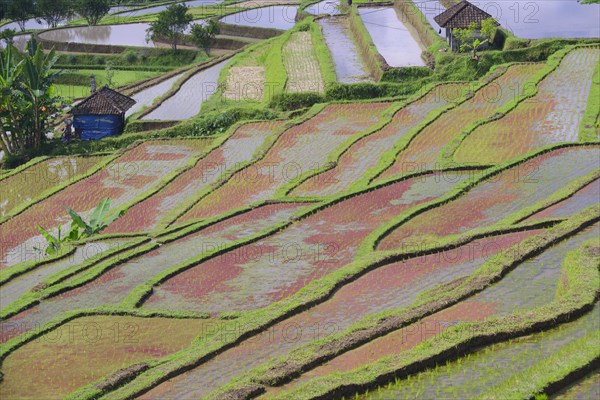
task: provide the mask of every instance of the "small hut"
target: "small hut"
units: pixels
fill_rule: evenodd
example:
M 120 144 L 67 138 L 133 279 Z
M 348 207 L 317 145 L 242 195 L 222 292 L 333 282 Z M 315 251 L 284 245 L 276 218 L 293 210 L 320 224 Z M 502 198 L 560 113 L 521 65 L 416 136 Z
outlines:
M 449 8 L 434 18 L 435 21 L 438 25 L 446 30 L 446 37 L 450 46 L 453 51 L 458 51 L 460 47 L 458 39 L 454 37 L 453 32 L 454 29 L 467 29 L 472 23 L 476 23 L 480 30 L 482 21 L 493 17 L 489 14 L 465 0 L 464 0 Z M 480 31 L 478 30 L 475 35 L 480 35 Z
M 80 133 L 81 140 L 97 140 L 107 136 L 113 136 L 121 134 L 124 128 L 125 122 L 125 113 L 137 102 L 129 97 L 121 94 L 105 86 L 91 95 L 76 106 L 70 111 L 74 118 L 73 128 Z

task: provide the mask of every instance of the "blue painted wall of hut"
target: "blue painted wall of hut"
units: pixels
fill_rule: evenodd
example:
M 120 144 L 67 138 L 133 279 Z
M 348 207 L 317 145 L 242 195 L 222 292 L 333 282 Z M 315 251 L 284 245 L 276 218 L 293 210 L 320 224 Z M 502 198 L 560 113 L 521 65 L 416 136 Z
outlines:
M 122 115 L 74 115 L 73 128 L 75 129 L 82 128 L 81 139 L 83 140 L 97 140 L 107 136 L 115 136 L 122 133 L 124 125 Z

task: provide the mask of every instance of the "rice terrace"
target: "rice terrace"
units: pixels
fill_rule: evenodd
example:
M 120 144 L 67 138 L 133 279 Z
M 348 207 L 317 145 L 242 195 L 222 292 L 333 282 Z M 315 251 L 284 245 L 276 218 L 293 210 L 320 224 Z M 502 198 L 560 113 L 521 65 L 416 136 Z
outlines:
M 0 399 L 228 399 L 449 399 L 600 399 L 600 0 L 0 0 Z

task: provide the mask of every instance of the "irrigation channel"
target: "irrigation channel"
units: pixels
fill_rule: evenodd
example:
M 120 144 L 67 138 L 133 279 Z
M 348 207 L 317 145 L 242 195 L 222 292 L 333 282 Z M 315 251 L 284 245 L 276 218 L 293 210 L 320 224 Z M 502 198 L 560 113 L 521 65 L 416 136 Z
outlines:
M 331 17 L 317 20 L 322 29 L 325 40 L 332 56 L 334 62 L 337 80 L 342 83 L 351 83 L 372 81 L 372 78 L 355 42 L 350 35 L 352 35 L 347 20 L 342 17 Z
M 160 96 L 168 91 L 178 79 L 182 77 L 184 73 L 182 72 L 161 82 L 157 84 L 147 88 L 137 93 L 131 97 L 136 101 L 136 104 L 126 112 L 126 117 L 127 117 L 141 110 L 145 107 L 152 105 L 153 101 Z
M 215 93 L 218 88 L 218 80 L 220 72 L 227 62 L 227 59 L 197 73 L 187 80 L 175 94 L 163 102 L 159 107 L 142 117 L 143 120 L 183 120 L 191 118 L 199 113 L 202 103 Z
M 223 23 L 233 25 L 246 26 L 264 28 L 271 28 L 283 30 L 290 30 L 295 24 L 295 19 L 299 6 L 281 5 L 279 6 L 272 6 L 245 10 L 238 13 L 229 15 L 219 20 Z
M 401 22 L 394 8 L 388 7 L 367 7 L 358 9 L 359 14 L 377 49 L 391 67 L 416 66 L 424 66 L 425 64 L 421 57 L 422 50 L 417 40 L 408 29 L 406 25 Z

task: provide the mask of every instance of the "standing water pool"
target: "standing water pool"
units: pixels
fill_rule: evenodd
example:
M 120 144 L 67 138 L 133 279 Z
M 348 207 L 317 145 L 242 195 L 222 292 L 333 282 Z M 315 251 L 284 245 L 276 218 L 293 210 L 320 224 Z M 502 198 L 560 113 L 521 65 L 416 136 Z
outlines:
M 422 50 L 416 40 L 406 26 L 400 20 L 394 9 L 390 7 L 369 7 L 367 8 L 358 8 L 359 14 L 377 49 L 391 67 L 416 66 L 424 66 L 425 64 L 421 57 Z
M 259 8 L 245 10 L 241 12 L 229 15 L 221 19 L 220 22 L 227 24 L 245 26 L 264 28 L 273 28 L 283 30 L 290 30 L 295 24 L 295 20 L 298 8 L 298 6 L 289 6 L 281 5 L 279 6 L 274 6 Z
M 323 36 L 333 58 L 336 73 L 337 81 L 343 83 L 352 83 L 372 81 L 367 67 L 360 55 L 359 50 L 355 43 L 352 39 L 350 29 L 346 20 L 342 18 L 324 18 L 317 21 L 323 31 Z
M 226 60 L 197 73 L 187 80 L 175 94 L 163 102 L 159 107 L 143 117 L 142 120 L 183 120 L 191 118 L 199 113 L 202 103 L 212 96 L 217 91 L 219 74 L 227 62 Z

